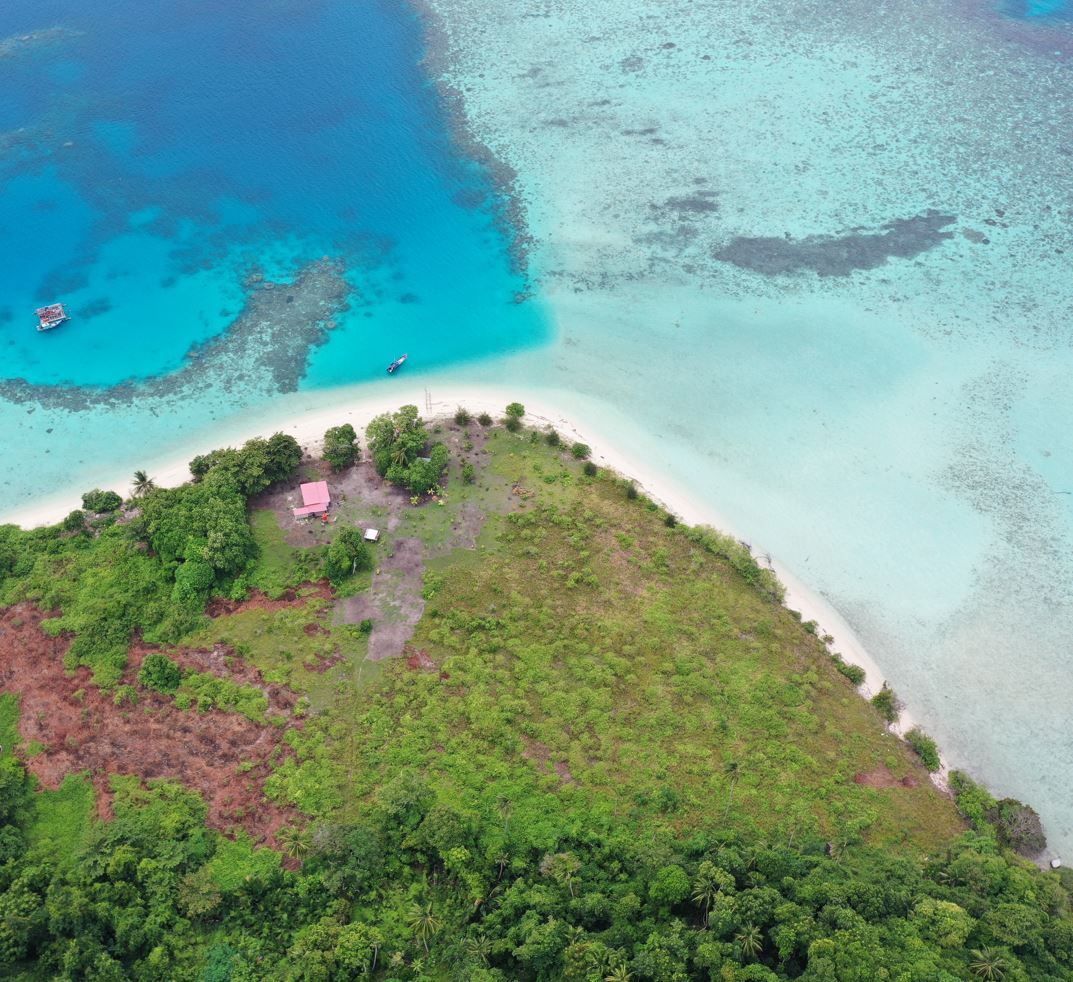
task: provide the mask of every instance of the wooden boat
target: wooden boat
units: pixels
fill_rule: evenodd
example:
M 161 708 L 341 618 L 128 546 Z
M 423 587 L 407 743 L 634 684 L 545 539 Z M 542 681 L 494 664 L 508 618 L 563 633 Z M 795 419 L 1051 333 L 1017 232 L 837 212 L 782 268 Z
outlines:
M 35 314 L 39 320 L 37 331 L 46 331 L 56 328 L 70 319 L 62 303 L 55 303 L 36 309 Z
M 394 374 L 398 368 L 400 368 L 406 361 L 408 357 L 408 354 L 403 354 L 389 365 L 387 369 L 388 374 Z

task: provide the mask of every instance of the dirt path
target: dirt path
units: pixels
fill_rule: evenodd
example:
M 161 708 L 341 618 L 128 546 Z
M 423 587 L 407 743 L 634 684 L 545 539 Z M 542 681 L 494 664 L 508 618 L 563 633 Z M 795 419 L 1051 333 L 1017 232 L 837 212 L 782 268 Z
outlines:
M 273 752 L 292 753 L 282 741 L 283 728 L 253 722 L 240 715 L 213 710 L 203 712 L 178 710 L 170 698 L 141 688 L 137 705 L 116 706 L 112 695 L 95 688 L 85 667 L 67 675 L 62 664 L 71 639 L 48 637 L 39 626 L 44 614 L 30 605 L 21 604 L 0 612 L 0 689 L 20 695 L 19 734 L 26 745 L 33 741 L 43 747 L 25 763 L 45 788 L 56 789 L 67 774 L 87 771 L 98 793 L 99 812 L 104 818 L 110 814 L 109 777 L 114 774 L 174 779 L 199 792 L 208 804 L 208 825 L 226 833 L 244 829 L 256 843 L 272 843 L 280 828 L 297 820 L 297 812 L 265 800 L 263 790 Z M 180 659 L 194 667 L 230 675 L 223 651 L 185 653 Z M 135 646 L 125 681 L 130 682 L 149 647 Z M 292 693 L 269 693 L 275 707 L 282 710 L 293 704 Z M 242 666 L 235 678 L 248 684 L 250 670 Z M 239 775 L 239 765 L 250 769 Z
M 422 542 L 415 538 L 395 539 L 392 552 L 382 557 L 369 589 L 357 596 L 344 599 L 341 603 L 341 616 L 344 623 L 356 624 L 367 618 L 373 621 L 373 629 L 369 638 L 368 658 L 373 661 L 400 655 L 413 634 L 424 610 L 425 602 L 423 598 L 424 548 Z

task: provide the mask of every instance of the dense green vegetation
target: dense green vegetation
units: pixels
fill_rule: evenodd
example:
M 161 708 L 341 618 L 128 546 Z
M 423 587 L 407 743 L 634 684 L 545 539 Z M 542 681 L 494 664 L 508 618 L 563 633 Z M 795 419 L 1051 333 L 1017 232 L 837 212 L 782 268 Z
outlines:
M 348 423 L 327 429 L 324 437 L 323 454 L 325 459 L 336 472 L 352 465 L 358 457 L 358 450 L 356 433 L 352 425 Z
M 462 413 L 445 436 L 461 448 L 436 474 L 440 505 L 408 506 L 398 534 L 430 550 L 420 587 L 424 610 L 403 657 L 364 672 L 370 624 L 333 621 L 335 599 L 300 586 L 325 572 L 352 591 L 367 588 L 395 547 L 390 537 L 372 555 L 355 527 L 340 523 L 309 549 L 289 546 L 271 511 L 248 512 L 247 499 L 298 467 L 286 437 L 196 459 L 196 482 L 178 490 L 143 489 L 138 514 L 78 529 L 0 530 L 0 605 L 28 599 L 52 612 L 47 630 L 74 632 L 68 663 L 89 665 L 125 712 L 140 713 L 139 696 L 159 690 L 189 713 L 230 712 L 263 723 L 268 703 L 261 689 L 181 666 L 166 646 L 228 647 L 264 675 L 309 697 L 316 710 L 300 724 L 276 720 L 294 754 L 278 754 L 265 793 L 296 811 L 271 851 L 209 829 L 202 799 L 174 783 L 113 776 L 113 819 L 95 819 L 92 787 L 73 775 L 56 791 L 35 791 L 25 768 L 34 750 L 18 743 L 19 700 L 0 696 L 0 976 L 19 979 L 340 980 L 683 980 L 832 982 L 1073 979 L 1073 922 L 1068 882 L 1015 856 L 1041 846 L 1036 813 L 954 774 L 958 811 L 927 780 L 929 741 L 922 733 L 912 749 L 886 731 L 883 718 L 897 701 L 871 706 L 854 691 L 854 673 L 781 603 L 781 587 L 741 544 L 711 529 L 689 529 L 579 452 L 520 430 L 482 429 L 477 440 Z M 371 425 L 368 444 L 378 472 L 408 489 L 430 436 L 410 406 Z M 253 585 L 296 600 L 205 618 L 209 596 L 240 597 Z M 474 546 L 434 553 L 433 546 L 479 507 L 484 517 Z M 118 685 L 134 634 L 167 648 L 144 656 L 137 685 Z M 337 674 L 322 677 L 317 665 L 342 656 Z
M 437 487 L 448 461 L 448 450 L 442 443 L 436 443 L 430 449 L 427 457 L 421 456 L 428 442 L 428 433 L 415 405 L 406 405 L 393 414 L 384 414 L 374 419 L 367 428 L 370 452 L 378 473 L 389 481 L 407 487 L 415 497 L 428 494 Z

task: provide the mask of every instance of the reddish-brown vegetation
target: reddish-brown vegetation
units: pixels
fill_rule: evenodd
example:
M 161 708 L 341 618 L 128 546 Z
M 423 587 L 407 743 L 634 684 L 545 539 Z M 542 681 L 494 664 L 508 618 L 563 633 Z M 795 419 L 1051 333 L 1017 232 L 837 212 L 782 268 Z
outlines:
M 243 828 L 255 842 L 271 842 L 280 828 L 295 821 L 295 812 L 263 799 L 263 788 L 273 756 L 290 754 L 279 727 L 256 723 L 236 713 L 184 711 L 176 708 L 172 699 L 140 687 L 136 705 L 115 706 L 113 695 L 94 686 L 87 668 L 68 673 L 63 668 L 70 637 L 50 638 L 39 627 L 44 614 L 30 605 L 21 604 L 0 612 L 0 688 L 21 696 L 19 735 L 25 743 L 36 741 L 44 748 L 25 762 L 45 788 L 57 788 L 66 774 L 87 772 L 99 794 L 99 810 L 103 817 L 110 813 L 109 777 L 114 774 L 177 780 L 202 794 L 208 806 L 208 824 L 224 833 Z M 244 684 L 262 684 L 258 673 L 220 647 L 211 651 L 168 652 L 185 666 L 229 676 Z M 276 711 L 290 711 L 294 696 L 280 687 L 264 686 Z M 148 646 L 134 645 L 125 682 L 133 682 Z M 239 774 L 240 764 L 249 769 Z
M 276 610 L 302 606 L 312 598 L 329 599 L 333 596 L 330 584 L 324 580 L 315 583 L 305 584 L 302 588 L 304 596 L 299 597 L 296 590 L 288 589 L 277 599 L 271 599 L 259 590 L 253 590 L 247 599 L 239 601 L 218 597 L 211 600 L 206 609 L 206 614 L 213 619 L 225 615 L 239 613 L 250 609 L 267 610 Z

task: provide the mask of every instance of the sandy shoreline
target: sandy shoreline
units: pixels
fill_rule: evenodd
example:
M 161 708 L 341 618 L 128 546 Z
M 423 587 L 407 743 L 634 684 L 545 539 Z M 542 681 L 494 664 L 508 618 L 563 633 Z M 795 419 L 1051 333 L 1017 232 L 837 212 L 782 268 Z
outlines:
M 475 415 L 485 411 L 500 419 L 507 403 L 518 400 L 526 405 L 528 426 L 554 426 L 567 440 L 584 442 L 592 448 L 594 461 L 636 481 L 641 491 L 690 525 L 709 525 L 749 541 L 708 502 L 670 480 L 642 459 L 629 456 L 611 435 L 567 416 L 545 393 L 525 389 L 467 385 L 437 387 L 434 400 L 426 404 L 428 389 L 400 380 L 388 397 L 382 389 L 375 396 L 348 389 L 335 392 L 334 402 L 275 419 L 266 416 L 239 418 L 222 427 L 210 441 L 192 443 L 144 466 L 158 486 L 173 487 L 190 480 L 189 461 L 198 454 L 279 431 L 293 435 L 308 453 L 318 453 L 326 428 L 346 422 L 352 423 L 363 446 L 365 427 L 374 416 L 408 403 L 417 405 L 426 419 L 452 414 L 461 405 Z M 885 677 L 851 628 L 833 606 L 798 579 L 793 572 L 752 542 L 753 553 L 772 568 L 786 588 L 785 606 L 800 613 L 802 621 L 816 621 L 819 635 L 832 636 L 831 650 L 867 673 L 860 692 L 868 698 L 882 687 Z M 81 493 L 87 488 L 72 488 L 24 507 L 0 511 L 0 521 L 28 528 L 57 523 L 80 504 Z M 101 488 L 129 496 L 131 479 L 128 473 L 100 483 Z M 917 724 L 905 709 L 891 730 L 901 735 Z M 946 788 L 946 766 L 932 778 L 939 787 Z

